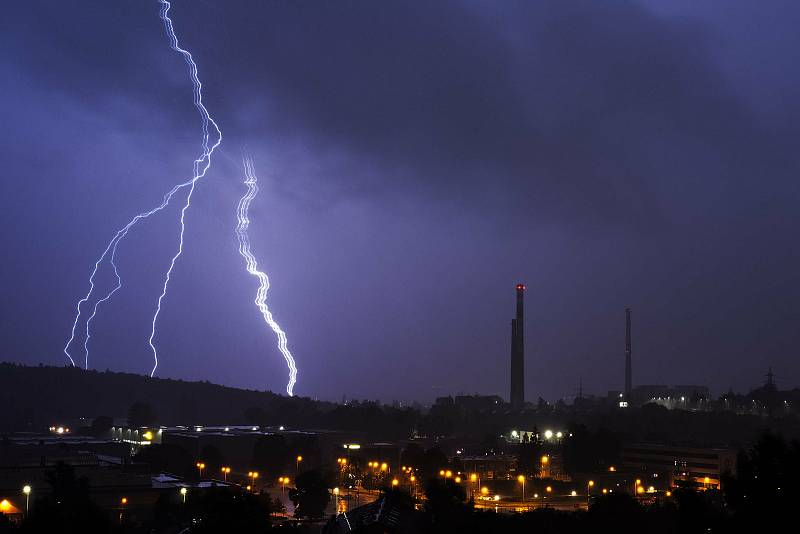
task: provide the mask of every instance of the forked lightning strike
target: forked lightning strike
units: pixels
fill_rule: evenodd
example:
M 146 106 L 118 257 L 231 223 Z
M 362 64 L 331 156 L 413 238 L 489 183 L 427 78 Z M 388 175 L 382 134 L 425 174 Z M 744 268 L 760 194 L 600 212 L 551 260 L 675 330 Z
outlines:
M 289 395 L 293 397 L 293 388 L 296 382 L 297 372 L 294 359 L 287 346 L 287 338 L 285 333 L 274 319 L 266 303 L 266 298 L 270 285 L 268 276 L 258 269 L 257 261 L 251 252 L 247 230 L 250 222 L 248 217 L 249 205 L 259 190 L 252 159 L 244 156 L 243 161 L 247 191 L 244 196 L 240 199 L 237 210 L 238 224 L 236 231 L 239 243 L 239 252 L 246 262 L 246 269 L 248 273 L 258 278 L 260 284 L 254 301 L 268 326 L 272 329 L 278 338 L 278 347 L 286 361 L 289 371 L 289 381 L 285 389 Z
M 188 65 L 193 86 L 194 104 L 202 116 L 203 139 L 202 144 L 203 152 L 194 162 L 192 178 L 175 186 L 163 198 L 162 203 L 150 210 L 136 215 L 113 237 L 95 264 L 89 279 L 90 287 L 86 295 L 77 303 L 77 311 L 70 336 L 64 348 L 64 352 L 72 364 L 76 365 L 68 349 L 74 340 L 78 322 L 80 318 L 82 305 L 91 299 L 95 286 L 95 278 L 101 264 L 108 260 L 114 271 L 118 283 L 109 292 L 95 303 L 93 310 L 85 325 L 86 335 L 84 343 L 85 365 L 88 370 L 90 328 L 90 323 L 97 313 L 99 305 L 110 299 L 122 286 L 122 281 L 115 263 L 115 259 L 118 245 L 134 225 L 164 209 L 178 191 L 188 187 L 186 200 L 180 214 L 180 234 L 178 248 L 170 263 L 152 320 L 152 327 L 148 342 L 153 353 L 154 363 L 150 376 L 154 375 L 158 365 L 158 354 L 154 342 L 157 321 L 175 263 L 182 253 L 185 228 L 185 214 L 191 204 L 191 200 L 197 181 L 205 176 L 211 164 L 211 156 L 222 140 L 222 133 L 202 102 L 202 85 L 199 79 L 197 67 L 190 52 L 180 47 L 171 19 L 168 14 L 171 4 L 166 0 L 158 0 L 162 7 L 160 14 L 173 50 L 181 54 Z M 214 144 L 210 145 L 209 122 L 217 135 Z

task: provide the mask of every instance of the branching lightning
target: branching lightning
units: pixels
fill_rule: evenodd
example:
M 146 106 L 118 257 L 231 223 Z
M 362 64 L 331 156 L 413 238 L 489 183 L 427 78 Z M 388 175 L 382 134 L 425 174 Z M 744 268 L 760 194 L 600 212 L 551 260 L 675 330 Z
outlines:
M 154 342 L 157 320 L 161 311 L 162 302 L 165 297 L 175 263 L 182 253 L 185 228 L 185 215 L 191 204 L 191 200 L 197 181 L 204 177 L 211 164 L 211 156 L 222 140 L 222 134 L 217 124 L 211 117 L 202 100 L 202 85 L 199 79 L 197 67 L 190 52 L 180 47 L 171 19 L 168 14 L 171 4 L 166 0 L 159 0 L 161 7 L 160 16 L 164 24 L 172 49 L 182 55 L 188 66 L 193 86 L 193 102 L 201 115 L 203 132 L 202 153 L 194 162 L 192 178 L 173 187 L 163 198 L 161 204 L 150 210 L 136 215 L 113 237 L 95 264 L 89 279 L 90 288 L 86 295 L 78 301 L 77 310 L 70 337 L 64 348 L 64 352 L 72 365 L 77 366 L 68 348 L 74 340 L 77 327 L 81 314 L 82 305 L 91 299 L 95 289 L 95 278 L 101 265 L 107 260 L 113 268 L 117 283 L 107 294 L 95 302 L 92 312 L 85 324 L 86 334 L 84 343 L 85 365 L 88 369 L 90 329 L 90 324 L 96 315 L 100 305 L 110 299 L 123 285 L 115 260 L 118 246 L 134 225 L 164 209 L 178 191 L 188 188 L 185 202 L 180 213 L 180 234 L 178 248 L 170 263 L 152 320 L 152 327 L 148 342 L 153 353 L 154 363 L 150 376 L 154 375 L 158 365 L 158 354 Z M 210 145 L 209 123 L 213 126 L 216 136 L 214 143 Z
M 245 176 L 244 184 L 248 187 L 245 195 L 240 199 L 237 209 L 238 224 L 236 230 L 239 243 L 239 253 L 245 259 L 247 272 L 259 279 L 259 287 L 254 302 L 260 311 L 265 321 L 278 338 L 278 347 L 286 361 L 289 371 L 289 381 L 285 389 L 289 396 L 293 396 L 293 388 L 296 382 L 297 370 L 294 359 L 287 346 L 287 338 L 285 333 L 275 321 L 266 303 L 266 298 L 270 285 L 268 276 L 258 269 L 257 261 L 251 252 L 247 230 L 250 222 L 248 216 L 249 207 L 259 190 L 252 159 L 244 156 L 243 161 Z

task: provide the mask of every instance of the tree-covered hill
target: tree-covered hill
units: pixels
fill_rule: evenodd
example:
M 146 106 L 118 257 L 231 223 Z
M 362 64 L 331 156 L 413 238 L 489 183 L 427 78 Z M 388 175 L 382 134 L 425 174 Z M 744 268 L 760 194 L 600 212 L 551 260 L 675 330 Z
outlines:
M 143 402 L 152 406 L 158 416 L 158 422 L 165 425 L 270 423 L 275 424 L 315 424 L 321 415 L 333 409 L 334 405 L 305 398 L 281 396 L 271 392 L 239 389 L 204 382 L 190 382 L 124 373 L 89 371 L 71 367 L 26 366 L 0 362 L 0 429 L 33 429 L 83 417 L 89 421 L 98 416 L 126 417 L 130 406 L 136 402 Z

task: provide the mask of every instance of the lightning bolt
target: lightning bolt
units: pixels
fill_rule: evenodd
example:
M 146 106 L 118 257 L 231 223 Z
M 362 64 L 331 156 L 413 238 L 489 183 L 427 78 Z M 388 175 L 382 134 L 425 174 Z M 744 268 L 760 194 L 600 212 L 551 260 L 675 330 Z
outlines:
M 95 289 L 95 278 L 101 265 L 107 260 L 113 268 L 117 283 L 112 289 L 96 302 L 85 326 L 86 335 L 84 343 L 85 365 L 88 370 L 90 327 L 91 322 L 97 314 L 99 306 L 110 299 L 123 285 L 115 260 L 118 246 L 128 233 L 140 220 L 148 218 L 166 208 L 175 194 L 188 187 L 185 203 L 180 211 L 180 232 L 178 250 L 171 259 L 153 317 L 151 332 L 148 343 L 153 353 L 154 363 L 150 376 L 154 376 L 158 363 L 158 353 L 154 343 L 156 325 L 176 261 L 182 255 L 185 230 L 185 215 L 190 206 L 197 181 L 204 177 L 210 167 L 212 154 L 222 141 L 222 134 L 217 124 L 211 117 L 202 100 L 202 84 L 199 79 L 197 66 L 190 52 L 180 47 L 171 19 L 168 14 L 172 4 L 166 0 L 158 0 L 161 5 L 160 17 L 163 22 L 172 50 L 181 54 L 189 67 L 189 72 L 193 87 L 193 103 L 201 115 L 203 135 L 201 155 L 194 161 L 192 178 L 173 187 L 163 198 L 161 204 L 148 211 L 140 213 L 134 217 L 116 233 L 96 262 L 89 279 L 90 287 L 86 295 L 78 301 L 77 310 L 70 336 L 63 351 L 73 366 L 77 366 L 68 348 L 74 340 L 83 305 L 91 299 Z M 209 124 L 214 128 L 216 140 L 210 145 Z
M 266 303 L 266 298 L 270 285 L 268 276 L 258 269 L 257 261 L 251 252 L 247 231 L 250 223 L 248 216 L 249 207 L 259 190 L 252 160 L 248 157 L 244 157 L 243 162 L 245 173 L 244 183 L 247 187 L 247 191 L 238 203 L 237 212 L 238 223 L 236 233 L 239 243 L 239 253 L 245 259 L 247 272 L 259 279 L 259 287 L 254 302 L 261 313 L 265 322 L 278 337 L 278 347 L 284 358 L 289 369 L 289 381 L 285 389 L 289 396 L 293 396 L 293 388 L 296 382 L 297 370 L 294 359 L 287 346 L 287 338 L 285 333 L 274 319 Z

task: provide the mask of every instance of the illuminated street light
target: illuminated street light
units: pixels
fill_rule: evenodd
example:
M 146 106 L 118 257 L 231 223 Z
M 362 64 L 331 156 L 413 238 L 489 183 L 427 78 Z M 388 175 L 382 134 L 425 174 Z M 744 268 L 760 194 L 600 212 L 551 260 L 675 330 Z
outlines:
M 445 476 L 445 472 L 444 470 L 440 470 L 439 475 L 443 477 Z
M 452 477 L 452 471 L 448 470 L 446 471 L 445 472 L 445 478 L 449 478 Z
M 231 472 L 231 468 L 229 467 L 222 467 L 221 470 L 222 473 L 224 478 L 224 481 L 227 482 L 227 477 L 230 472 Z
M 181 487 L 179 491 L 179 492 L 182 497 L 184 505 L 186 502 L 186 496 L 188 492 L 187 488 L 185 487 Z
M 552 430 L 548 430 L 550 429 L 546 430 L 544 434 L 546 439 L 549 440 L 553 437 L 553 433 Z
M 613 465 L 609 467 L 609 471 L 611 472 L 615 472 L 616 470 L 615 465 L 614 467 Z
M 382 463 L 380 467 L 381 471 L 388 471 L 388 465 L 385 461 L 384 463 Z
M 454 483 L 460 484 L 461 482 L 461 477 L 457 476 L 458 477 L 455 477 L 454 481 L 456 482 Z
M 201 462 L 197 462 L 196 465 L 196 466 L 198 469 L 199 473 L 199 477 L 202 478 L 202 474 L 203 468 L 204 470 L 206 466 L 205 463 Z
M 485 486 L 480 489 L 481 494 L 484 496 L 488 495 L 489 491 L 488 487 Z
M 525 479 L 524 475 L 519 475 L 517 480 L 521 483 L 522 487 L 522 500 L 524 503 L 525 499 Z
M 397 487 L 399 484 L 399 480 L 395 478 L 394 478 L 391 483 L 393 487 Z
M 29 510 L 29 499 L 32 489 L 30 485 L 25 485 L 22 491 L 26 498 L 26 516 Z

